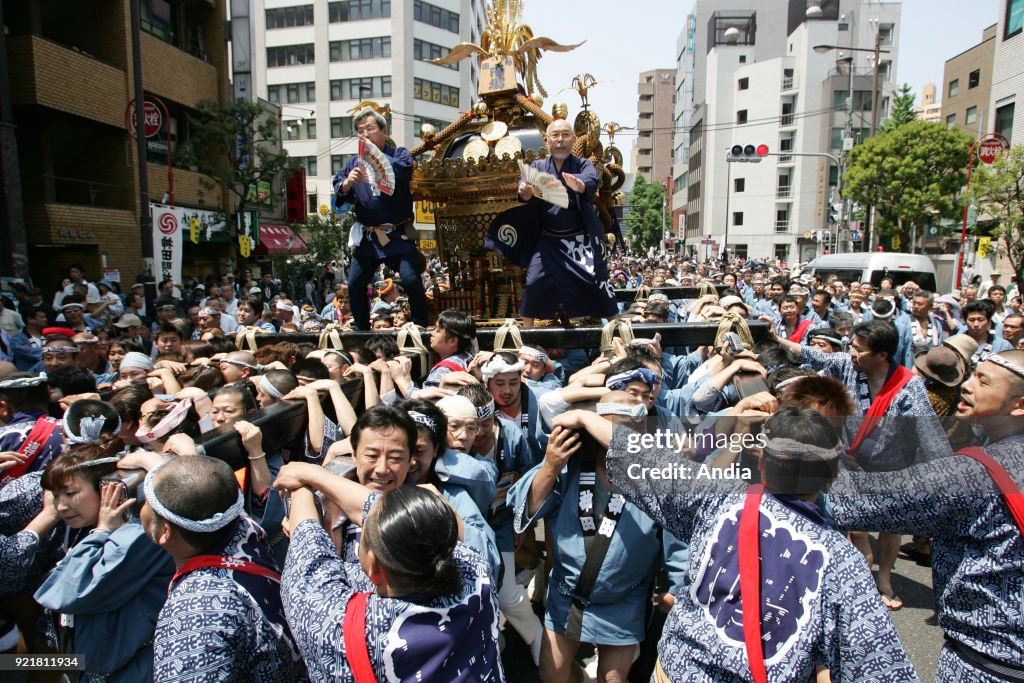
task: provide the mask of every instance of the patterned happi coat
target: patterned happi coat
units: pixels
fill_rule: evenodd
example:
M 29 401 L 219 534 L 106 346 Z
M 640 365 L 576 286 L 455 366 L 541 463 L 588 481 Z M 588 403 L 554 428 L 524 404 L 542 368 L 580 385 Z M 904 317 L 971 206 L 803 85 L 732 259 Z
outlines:
M 227 681 L 266 682 L 308 680 L 304 664 L 288 629 L 280 597 L 281 585 L 271 579 L 228 569 L 211 567 L 193 571 L 173 584 L 157 623 L 154 644 L 154 679 L 158 681 L 194 682 Z M 224 548 L 207 553 L 250 562 L 275 571 L 277 567 L 263 530 L 244 515 L 235 524 L 235 529 Z
M 815 665 L 829 667 L 832 681 L 918 681 L 889 615 L 877 596 L 876 585 L 861 553 L 840 534 L 826 527 L 818 507 L 791 496 L 765 494 L 760 505 L 761 604 L 763 648 L 768 680 L 775 683 L 812 681 Z M 727 683 L 751 680 L 744 639 L 738 558 L 738 524 L 745 499 L 746 484 L 742 479 L 715 480 L 698 476 L 699 463 L 682 459 L 672 450 L 631 448 L 628 440 L 635 432 L 617 426 L 607 455 L 609 478 L 627 499 L 676 536 L 691 539 L 687 590 L 679 594 L 668 617 L 658 649 L 660 662 L 671 681 Z M 680 465 L 676 479 L 639 478 L 639 467 L 662 468 L 669 464 Z
M 898 533 L 931 534 L 933 583 L 940 625 L 949 639 L 997 661 L 1024 668 L 1024 539 L 1000 494 L 983 465 L 964 455 L 924 463 L 895 473 L 844 472 L 830 489 L 829 498 L 834 517 L 841 528 L 869 528 Z M 1019 488 L 1024 488 L 1024 435 L 1017 435 L 986 446 L 985 451 L 1005 468 Z M 998 681 L 963 661 L 947 644 L 940 655 L 936 678 L 939 682 L 994 682 Z

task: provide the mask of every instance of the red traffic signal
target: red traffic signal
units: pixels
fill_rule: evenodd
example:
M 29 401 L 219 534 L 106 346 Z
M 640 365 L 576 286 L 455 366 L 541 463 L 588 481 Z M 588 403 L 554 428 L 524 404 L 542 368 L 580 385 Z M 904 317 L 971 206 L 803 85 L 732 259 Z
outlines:
M 742 145 L 736 144 L 727 150 L 727 162 L 745 162 L 756 163 L 760 162 L 762 158 L 768 154 L 768 145 L 762 144 L 756 146 L 752 144 Z

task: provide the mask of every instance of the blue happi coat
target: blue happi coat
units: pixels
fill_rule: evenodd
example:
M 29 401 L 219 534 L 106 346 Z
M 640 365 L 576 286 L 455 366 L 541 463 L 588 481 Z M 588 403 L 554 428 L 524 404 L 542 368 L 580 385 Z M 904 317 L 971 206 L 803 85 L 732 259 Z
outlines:
M 831 670 L 832 681 L 881 682 L 918 680 L 889 615 L 877 597 L 876 585 L 862 555 L 845 537 L 828 528 L 816 507 L 791 496 L 764 495 L 760 507 L 760 528 L 762 641 L 768 680 L 774 683 L 801 683 L 813 679 L 814 666 L 823 665 Z M 745 500 L 745 481 L 701 478 L 698 463 L 680 458 L 674 451 L 636 448 L 631 429 L 616 427 L 608 452 L 607 464 L 610 480 L 627 499 L 676 536 L 690 539 L 687 591 L 679 594 L 668 616 L 658 648 L 660 663 L 671 681 L 726 683 L 750 681 L 750 667 L 744 642 L 737 548 L 738 522 Z M 641 476 L 642 468 L 662 468 L 670 464 L 678 466 L 679 475 L 672 479 L 657 479 Z
M 153 636 L 157 618 L 167 596 L 167 588 L 175 569 L 171 556 L 147 537 L 140 522 L 135 520 L 108 534 L 89 534 L 82 538 L 51 572 L 34 596 L 40 605 L 55 612 L 72 615 L 74 622 L 74 651 L 84 655 L 84 681 L 103 681 L 132 683 L 153 678 Z
M 940 624 L 948 639 L 998 661 L 1024 669 L 1024 538 L 994 482 L 981 464 L 966 456 L 956 456 L 923 463 L 898 472 L 843 472 L 828 492 L 832 514 L 841 528 L 858 529 L 868 528 L 897 533 L 931 535 L 933 585 Z M 1024 488 L 1024 437 L 1020 434 L 985 446 L 986 452 L 1006 469 L 1018 488 Z M 946 644 L 941 654 L 936 675 L 936 681 L 966 683 L 997 681 L 959 658 Z
M 685 546 L 669 534 L 662 534 L 653 519 L 638 507 L 627 503 L 616 527 L 590 597 L 590 603 L 583 612 L 581 642 L 611 645 L 637 644 L 644 638 L 646 609 L 650 599 L 653 580 L 662 564 L 667 564 L 671 592 L 676 593 L 683 583 L 687 556 Z M 579 515 L 581 457 L 574 457 L 560 473 L 553 489 L 536 513 L 530 516 L 527 510 L 530 488 L 543 463 L 536 466 L 514 485 L 509 494 L 509 505 L 514 512 L 515 531 L 521 533 L 543 517 L 546 532 L 554 541 L 554 562 L 548 582 L 545 628 L 565 634 L 572 595 L 586 560 L 583 531 Z
M 364 635 L 371 664 L 377 680 L 416 683 L 423 681 L 451 681 L 496 683 L 504 680 L 498 648 L 498 609 L 495 585 L 486 563 L 476 551 L 458 542 L 453 555 L 463 580 L 459 594 L 449 597 L 421 594 L 392 598 L 379 597 L 371 584 L 365 613 L 366 627 Z M 343 625 L 350 597 L 361 589 L 353 585 L 325 530 L 313 520 L 305 520 L 295 528 L 282 580 L 282 596 L 288 621 L 313 681 L 350 683 L 355 681 L 347 659 Z M 369 510 L 377 496 L 372 494 L 365 509 Z

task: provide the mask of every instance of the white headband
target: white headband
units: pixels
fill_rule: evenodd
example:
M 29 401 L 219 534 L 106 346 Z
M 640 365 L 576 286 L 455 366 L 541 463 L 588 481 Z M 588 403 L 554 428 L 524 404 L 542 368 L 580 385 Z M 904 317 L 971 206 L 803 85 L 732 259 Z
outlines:
M 477 415 L 477 419 L 484 419 L 493 416 L 495 412 L 495 403 L 493 397 L 488 404 L 484 406 L 478 406 L 476 409 Z
M 165 521 L 192 532 L 201 533 L 210 533 L 220 530 L 238 518 L 244 506 L 244 496 L 239 488 L 235 503 L 223 512 L 218 512 L 208 519 L 196 521 L 184 518 L 170 511 L 160 502 L 155 493 L 154 476 L 160 468 L 150 472 L 146 477 L 143 484 L 145 500 L 157 515 Z
M 813 459 L 828 462 L 838 459 L 843 450 L 842 443 L 833 448 L 822 448 L 787 438 L 769 438 L 765 445 L 764 450 L 780 460 L 808 460 Z
M 259 385 L 263 392 L 275 399 L 281 399 L 285 395 L 270 382 L 266 375 L 261 375 Z
M 66 415 L 62 422 L 62 429 L 65 435 L 66 442 L 70 444 L 94 444 L 99 442 L 99 438 L 106 421 L 106 417 L 102 415 L 94 417 L 88 416 L 80 417 L 79 424 L 80 435 L 75 435 L 68 426 Z M 116 425 L 112 433 L 116 435 L 121 430 L 121 423 L 120 416 L 118 416 Z
M 477 415 L 476 408 L 472 402 L 464 396 L 447 396 L 438 401 L 436 405 L 448 418 L 476 419 Z
M 596 406 L 596 411 L 598 415 L 620 415 L 629 417 L 636 422 L 641 422 L 647 417 L 648 413 L 646 406 L 640 403 L 630 406 L 618 403 L 598 403 Z
M 408 415 L 412 418 L 414 422 L 425 427 L 431 431 L 436 431 L 437 427 L 436 421 L 432 418 L 420 412 L 412 410 L 408 410 Z
M 42 385 L 48 381 L 46 372 L 40 372 L 37 376 L 0 380 L 0 389 L 16 389 L 33 387 Z
M 518 355 L 528 357 L 546 363 L 550 362 L 550 357 L 542 351 L 536 348 L 528 346 L 523 346 L 518 350 Z
M 498 374 L 513 372 L 520 373 L 525 365 L 521 360 L 511 364 L 507 363 L 504 359 L 497 355 L 495 355 L 483 366 L 481 370 L 484 383 L 486 384 Z
M 985 360 L 992 362 L 1006 369 L 1023 378 L 1024 378 L 1024 368 L 1016 364 L 1001 356 L 993 354 L 987 357 Z

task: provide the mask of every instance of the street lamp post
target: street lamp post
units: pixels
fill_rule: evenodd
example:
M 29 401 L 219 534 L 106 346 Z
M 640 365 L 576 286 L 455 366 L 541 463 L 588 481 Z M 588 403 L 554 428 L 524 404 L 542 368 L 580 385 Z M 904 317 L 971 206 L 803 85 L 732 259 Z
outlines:
M 835 50 L 839 50 L 855 52 L 867 52 L 873 54 L 873 82 L 871 96 L 871 105 L 872 103 L 870 130 L 872 138 L 877 130 L 877 112 L 880 98 L 878 90 L 880 63 L 880 54 L 889 54 L 889 50 L 881 50 L 881 34 L 876 24 L 874 48 L 862 48 L 847 46 L 827 45 L 814 45 L 813 50 L 820 54 Z M 870 217 L 864 236 L 865 251 L 870 251 L 872 241 L 873 221 Z M 851 68 L 850 82 L 852 90 L 853 61 L 851 56 L 850 70 Z M 870 208 L 869 213 L 873 218 L 874 207 Z

